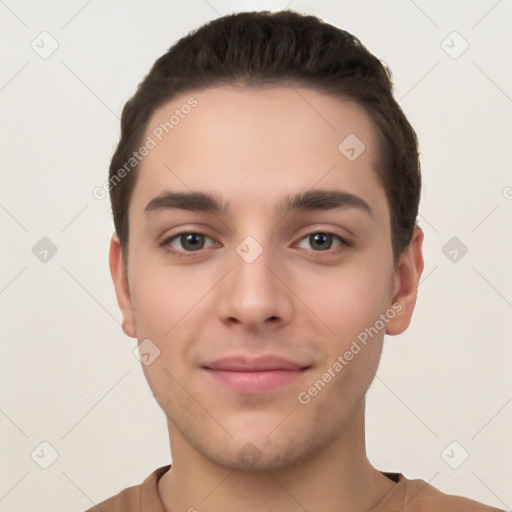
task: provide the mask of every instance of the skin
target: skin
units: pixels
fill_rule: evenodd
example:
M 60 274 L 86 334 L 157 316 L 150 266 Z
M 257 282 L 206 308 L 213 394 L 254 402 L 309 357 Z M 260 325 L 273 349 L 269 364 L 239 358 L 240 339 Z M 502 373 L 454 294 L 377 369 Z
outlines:
M 126 334 L 139 340 L 150 339 L 162 353 L 143 370 L 155 398 L 167 416 L 173 467 L 159 480 L 158 491 L 166 511 L 197 509 L 201 511 L 296 511 L 311 510 L 363 512 L 373 509 L 395 485 L 370 464 L 366 456 L 364 418 L 365 395 L 377 369 L 385 334 L 400 334 L 410 325 L 423 266 L 422 248 L 423 232 L 418 226 L 395 268 L 392 255 L 389 208 L 375 171 L 378 159 L 375 135 L 366 111 L 353 102 L 339 100 L 309 88 L 277 87 L 258 89 L 221 86 L 179 96 L 152 113 L 145 137 L 193 95 L 199 103 L 141 162 L 129 209 L 128 265 L 125 269 L 117 236 L 111 240 L 110 266 Z M 207 376 L 199 365 L 233 353 L 251 355 L 276 354 L 311 367 L 294 380 L 269 392 L 251 395 L 230 390 Z M 273 209 L 285 195 L 313 189 L 343 190 L 360 197 L 371 206 L 372 216 L 357 207 L 326 211 L 291 212 L 284 216 Z M 145 212 L 146 205 L 165 190 L 211 192 L 231 204 L 226 214 L 170 210 Z M 298 393 L 309 389 L 350 346 L 359 333 L 370 326 L 396 302 L 403 307 L 306 406 L 298 402 Z M 195 250 L 178 238 L 168 244 L 185 255 L 175 256 L 159 243 L 183 232 L 205 234 L 203 249 Z M 337 148 L 349 134 L 356 134 L 367 148 L 355 161 L 349 161 Z M 250 264 L 235 251 L 248 235 L 254 238 L 264 252 Z M 337 237 L 320 248 L 308 235 L 330 231 L 353 243 L 342 247 Z M 238 457 L 250 448 L 258 454 L 248 467 Z

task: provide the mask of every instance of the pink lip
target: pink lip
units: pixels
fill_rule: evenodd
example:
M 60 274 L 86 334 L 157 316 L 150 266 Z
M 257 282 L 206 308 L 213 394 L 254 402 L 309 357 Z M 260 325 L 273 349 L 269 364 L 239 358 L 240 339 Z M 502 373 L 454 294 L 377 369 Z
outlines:
M 219 383 L 237 392 L 250 393 L 259 393 L 266 392 L 289 383 L 301 375 L 310 366 L 304 366 L 278 356 L 265 356 L 257 358 L 250 358 L 243 356 L 232 356 L 223 358 L 203 366 L 206 371 Z

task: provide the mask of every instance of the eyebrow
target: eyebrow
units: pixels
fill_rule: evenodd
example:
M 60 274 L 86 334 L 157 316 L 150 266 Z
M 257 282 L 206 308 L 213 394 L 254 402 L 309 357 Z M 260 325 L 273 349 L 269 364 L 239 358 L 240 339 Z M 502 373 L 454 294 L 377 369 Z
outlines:
M 316 189 L 289 195 L 282 199 L 276 206 L 276 212 L 285 215 L 294 211 L 323 211 L 339 209 L 348 209 L 352 208 L 359 209 L 373 216 L 370 206 L 361 198 L 350 193 L 338 190 L 320 190 Z M 178 209 L 199 212 L 222 214 L 228 213 L 229 207 L 229 202 L 224 202 L 217 196 L 200 192 L 179 192 L 165 191 L 150 201 L 145 208 L 145 212 L 152 212 Z

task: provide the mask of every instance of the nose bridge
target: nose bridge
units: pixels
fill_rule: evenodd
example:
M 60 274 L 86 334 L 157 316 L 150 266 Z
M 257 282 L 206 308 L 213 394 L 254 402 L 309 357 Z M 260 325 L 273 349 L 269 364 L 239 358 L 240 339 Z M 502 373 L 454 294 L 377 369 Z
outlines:
M 279 272 L 279 256 L 270 240 L 270 236 L 263 233 L 258 237 L 262 243 L 252 236 L 247 236 L 236 246 L 231 259 L 232 267 L 222 290 L 219 312 L 223 320 L 237 321 L 254 327 L 271 319 L 275 320 L 287 321 L 291 313 L 291 305 L 286 286 L 276 276 Z

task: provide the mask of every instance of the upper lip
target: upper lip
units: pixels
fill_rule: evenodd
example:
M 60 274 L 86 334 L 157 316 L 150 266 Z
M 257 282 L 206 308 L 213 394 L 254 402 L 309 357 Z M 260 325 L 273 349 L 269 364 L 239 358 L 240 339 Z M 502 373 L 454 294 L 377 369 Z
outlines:
M 240 355 L 226 356 L 202 366 L 209 369 L 229 371 L 250 372 L 278 370 L 300 370 L 308 367 L 279 356 L 272 355 L 262 356 L 254 358 Z

